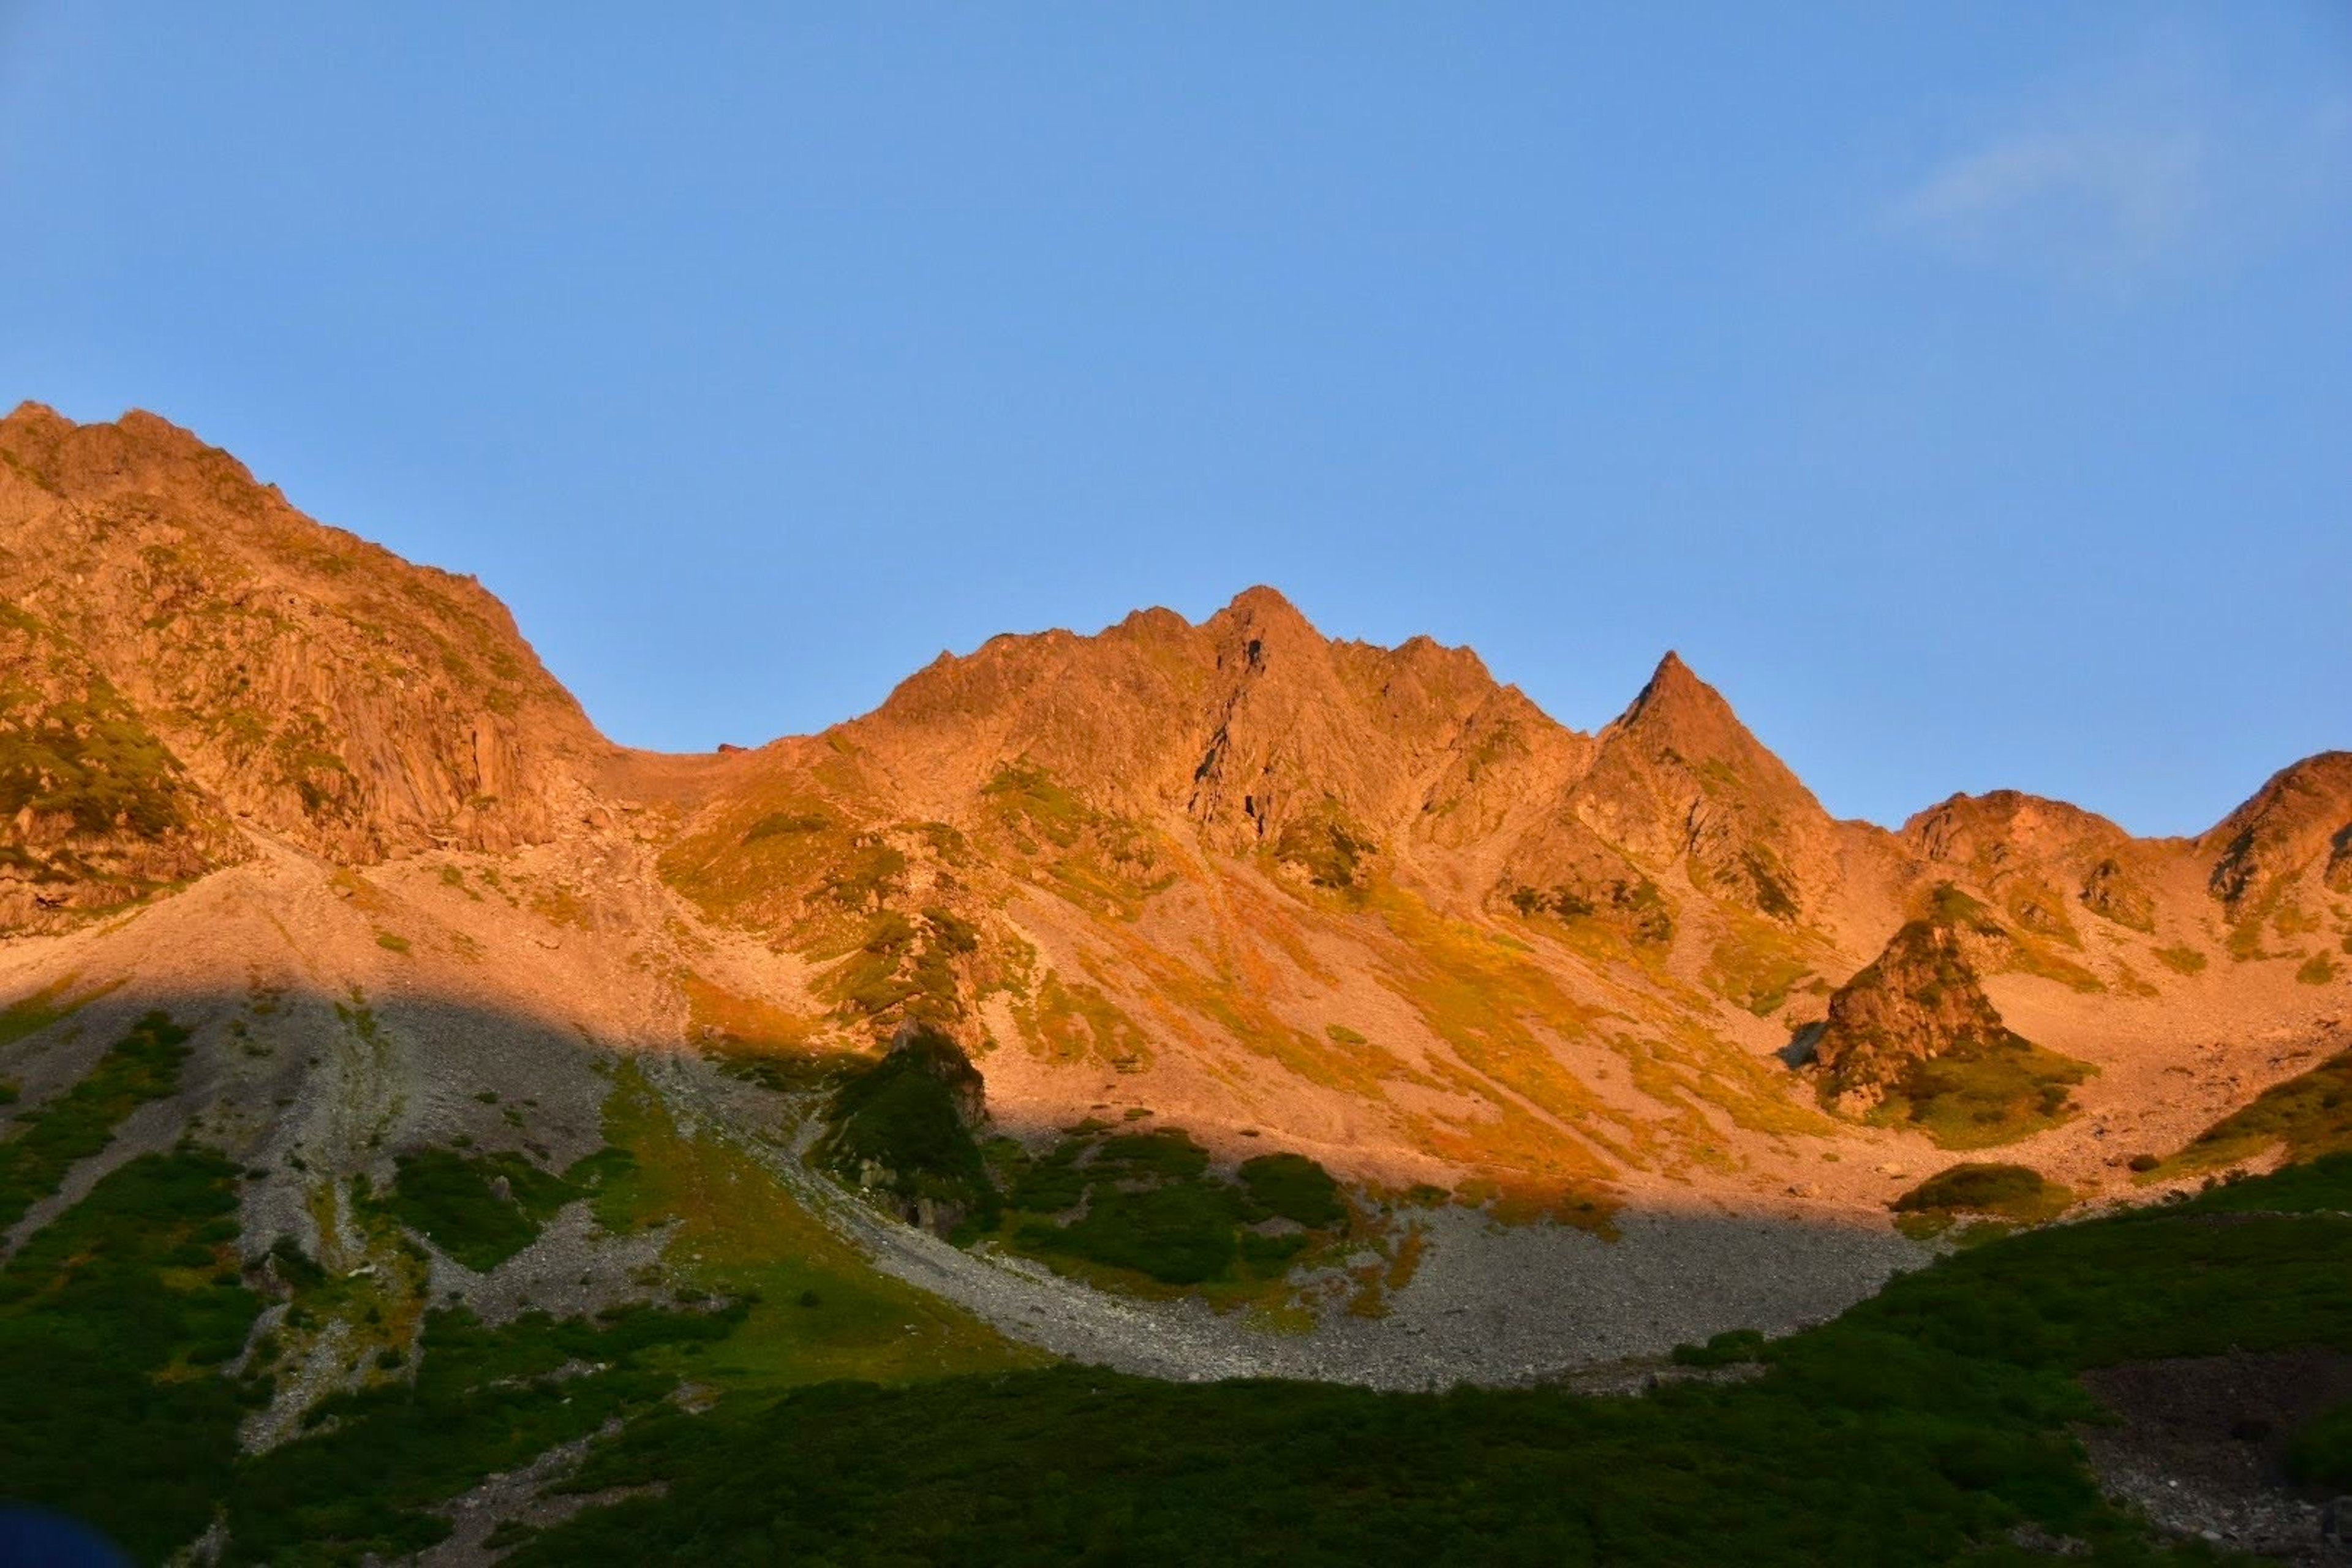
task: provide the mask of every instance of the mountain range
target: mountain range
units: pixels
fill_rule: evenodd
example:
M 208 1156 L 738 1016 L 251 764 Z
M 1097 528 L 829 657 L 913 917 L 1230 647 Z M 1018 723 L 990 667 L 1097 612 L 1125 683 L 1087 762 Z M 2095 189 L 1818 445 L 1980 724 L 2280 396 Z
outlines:
M 1833 817 L 1702 678 L 1670 652 L 1622 715 L 1591 734 L 1559 724 L 1465 648 L 1328 639 L 1273 588 L 1252 587 L 1202 622 L 1149 608 L 1096 634 L 1005 635 L 915 671 L 874 711 L 815 734 L 696 757 L 631 751 L 603 738 L 487 589 L 310 521 L 231 457 L 152 414 L 81 426 L 31 403 L 0 421 L 0 890 L 1 967 L 27 992 L 78 975 L 459 997 L 633 1050 L 691 1050 L 737 1063 L 871 1050 L 911 1021 L 938 1026 L 982 1068 L 990 1115 L 1011 1130 L 1154 1116 L 1224 1153 L 1295 1149 L 1362 1182 L 1428 1184 L 1531 1203 L 1759 1201 L 1876 1210 L 1939 1151 L 1994 1146 L 2083 1190 L 2116 1187 L 2352 1038 L 2352 752 L 2303 759 L 2196 837 L 2143 840 L 2081 807 L 2011 792 L 1952 796 L 1894 829 Z M 418 1136 L 422 1096 L 383 1131 Z

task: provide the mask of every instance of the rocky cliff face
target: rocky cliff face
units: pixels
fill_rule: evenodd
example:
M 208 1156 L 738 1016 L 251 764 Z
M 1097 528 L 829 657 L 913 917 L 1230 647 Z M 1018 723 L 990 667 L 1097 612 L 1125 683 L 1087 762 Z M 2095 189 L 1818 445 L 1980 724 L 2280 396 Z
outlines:
M 2260 925 L 2287 909 L 2291 925 L 2297 917 L 2294 905 L 2322 905 L 2327 894 L 2352 892 L 2352 752 L 2328 752 L 2302 761 L 2274 774 L 2255 795 L 2196 841 L 2198 850 L 2211 858 L 2206 885 L 2234 922 Z
M 171 884 L 185 882 L 243 858 L 247 849 L 220 810 L 123 695 L 52 626 L 20 610 L 0 604 L 0 931 L 57 930 L 80 913 L 119 906 Z
M 502 605 L 470 580 L 410 565 L 377 547 L 305 519 L 229 457 L 153 416 L 133 413 L 112 424 L 78 426 L 34 404 L 0 421 L 0 598 L 70 646 L 225 810 L 319 852 L 357 862 L 435 845 L 502 850 L 548 836 L 554 781 L 568 763 L 602 747 L 575 703 L 540 666 Z

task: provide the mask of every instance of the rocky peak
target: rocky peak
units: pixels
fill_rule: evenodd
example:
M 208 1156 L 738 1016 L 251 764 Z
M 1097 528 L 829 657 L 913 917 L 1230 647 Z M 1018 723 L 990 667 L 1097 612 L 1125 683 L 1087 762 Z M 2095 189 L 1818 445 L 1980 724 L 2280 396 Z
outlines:
M 1783 921 L 1798 919 L 1811 900 L 1807 894 L 1836 876 L 1834 824 L 1808 789 L 1749 731 L 1723 696 L 1669 651 L 1629 709 L 1600 733 L 1592 767 L 1570 792 L 1570 808 L 1591 830 L 1655 866 L 1686 861 L 1695 884 Z
M 1698 677 L 1675 652 L 1668 651 L 1627 710 L 1602 731 L 1601 740 L 1622 752 L 1634 749 L 1656 760 L 1673 756 L 1687 765 L 1735 775 L 1750 791 L 1821 809 L 1794 773 L 1751 732 L 1719 690 Z
M 1728 711 L 1728 705 L 1716 689 L 1697 677 L 1675 649 L 1666 650 L 1623 717 L 1626 722 L 1653 709 L 1671 712 L 1678 709 L 1703 708 Z
M 541 668 L 502 605 L 470 580 L 411 565 L 386 551 L 306 518 L 226 454 L 152 414 L 83 426 L 32 404 L 0 421 L 0 596 L 47 624 L 100 675 L 205 790 L 227 808 L 329 856 L 362 860 L 435 843 L 499 849 L 547 836 L 557 758 L 599 752 L 604 747 L 572 698 Z
M 938 810 L 1009 765 L 1039 767 L 1093 805 L 1139 818 L 1181 817 L 1234 851 L 1267 845 L 1300 816 L 1343 818 L 1371 837 L 1412 818 L 1452 747 L 1461 745 L 1475 714 L 1498 726 L 1496 704 L 1534 714 L 1522 697 L 1514 705 L 1473 653 L 1419 637 L 1396 649 L 1328 639 L 1276 589 L 1250 588 L 1196 626 L 1169 610 L 1140 611 L 1091 637 L 1061 631 L 994 638 L 965 658 L 945 655 L 901 686 L 877 713 L 843 729 L 895 780 L 920 782 Z
M 2013 790 L 1997 790 L 1979 796 L 1960 792 L 1907 820 L 1900 836 L 1933 861 L 1966 861 L 1995 843 L 2042 856 L 2093 850 L 2104 854 L 2130 837 L 2121 827 L 2107 819 L 2068 804 Z
M 2197 849 L 2210 858 L 2209 889 L 2234 912 L 2247 901 L 2308 869 L 2315 869 L 2338 889 L 2352 889 L 2352 752 L 2337 751 L 2315 754 L 2274 773 L 2255 795 L 2196 840 Z
M 1270 585 L 1257 584 L 1242 590 L 1225 606 L 1210 616 L 1203 626 L 1213 633 L 1231 626 L 1247 636 L 1277 637 L 1318 643 L 1326 639 L 1287 597 Z
M 1312 822 L 1370 838 L 1410 814 L 1416 781 L 1436 755 L 1454 742 L 1468 714 L 1495 689 L 1482 665 L 1466 687 L 1460 679 L 1464 666 L 1430 642 L 1395 649 L 1328 640 L 1275 589 L 1250 588 L 1202 626 L 1218 648 L 1208 728 L 1184 805 L 1187 816 L 1238 847 L 1280 839 L 1294 824 Z

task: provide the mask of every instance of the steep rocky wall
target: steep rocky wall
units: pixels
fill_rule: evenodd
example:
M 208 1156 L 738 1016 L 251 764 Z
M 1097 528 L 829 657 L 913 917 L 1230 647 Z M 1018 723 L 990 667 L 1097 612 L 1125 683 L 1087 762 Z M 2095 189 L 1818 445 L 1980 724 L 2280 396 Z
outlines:
M 163 886 L 189 880 L 246 856 L 246 844 L 131 703 L 70 644 L 30 615 L 0 604 L 0 932 L 57 929 L 83 913 L 121 906 Z
M 387 552 L 303 517 L 231 458 L 152 416 L 133 414 L 112 425 L 79 426 L 30 404 L 0 424 L 0 597 L 47 622 L 140 710 L 155 733 L 226 809 L 334 858 L 362 861 L 436 844 L 500 851 L 549 836 L 552 784 L 566 766 L 603 747 L 576 705 L 540 666 L 503 606 L 472 581 L 407 564 Z

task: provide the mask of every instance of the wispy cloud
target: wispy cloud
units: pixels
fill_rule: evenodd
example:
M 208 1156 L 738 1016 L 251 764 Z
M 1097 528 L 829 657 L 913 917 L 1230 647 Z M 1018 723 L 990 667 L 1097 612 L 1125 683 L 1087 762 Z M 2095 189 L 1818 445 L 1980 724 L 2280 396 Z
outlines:
M 2098 129 L 2019 134 L 1953 158 L 1930 174 L 1901 204 L 1900 214 L 1910 226 L 1959 253 L 1985 261 L 2026 255 L 2077 271 L 2137 270 L 2162 262 L 2195 237 L 2200 217 L 2210 206 L 2209 140 L 2198 128 L 2184 127 L 2160 132 Z
M 2347 196 L 2345 155 L 2352 150 L 2352 118 L 2343 99 L 2290 104 L 2218 82 L 2193 53 L 2167 48 L 2144 54 L 2121 68 L 2018 106 L 1934 163 L 1892 202 L 1885 215 L 1895 230 L 1954 260 L 2018 271 L 2068 284 L 2126 288 L 2205 269 L 2273 240 L 2314 211 Z

